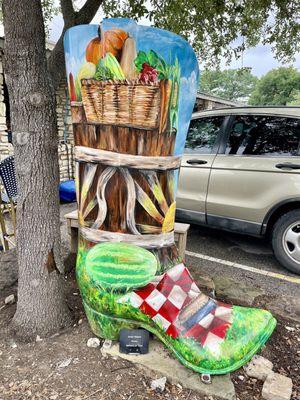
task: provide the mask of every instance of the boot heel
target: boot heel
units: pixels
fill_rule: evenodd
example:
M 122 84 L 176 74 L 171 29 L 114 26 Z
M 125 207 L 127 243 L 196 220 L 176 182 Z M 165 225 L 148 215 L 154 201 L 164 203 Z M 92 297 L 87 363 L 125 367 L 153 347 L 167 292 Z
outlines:
M 115 340 L 119 340 L 119 334 L 121 329 L 136 329 L 139 325 L 131 321 L 125 319 L 115 318 L 98 312 L 94 310 L 84 302 L 83 302 L 85 310 L 90 326 L 92 330 L 95 335 L 105 339 Z

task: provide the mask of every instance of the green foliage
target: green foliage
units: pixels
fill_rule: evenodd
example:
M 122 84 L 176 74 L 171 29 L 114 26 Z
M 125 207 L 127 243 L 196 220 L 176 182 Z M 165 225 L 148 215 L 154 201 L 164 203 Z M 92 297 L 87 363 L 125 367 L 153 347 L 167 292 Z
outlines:
M 58 15 L 60 12 L 60 7 L 57 6 L 57 2 L 54 0 L 41 0 L 41 2 L 43 9 L 43 13 L 45 28 L 45 32 L 48 37 L 49 33 L 49 24 L 55 15 Z M 1 23 L 3 21 L 2 8 L 2 0 L 0 0 L 0 19 Z
M 300 106 L 300 90 L 295 90 L 294 92 L 293 90 L 292 97 L 293 95 L 293 100 L 287 102 L 287 105 L 296 105 Z
M 245 0 L 241 1 L 233 0 L 220 1 L 216 0 L 205 1 L 183 0 L 130 0 L 124 1 L 110 0 L 102 3 L 102 10 L 107 17 L 128 17 L 137 20 L 147 17 L 154 26 L 172 31 L 183 36 L 189 40 L 202 61 L 206 61 L 207 65 L 216 65 L 222 56 L 230 61 L 233 56 L 239 57 L 244 49 L 255 46 L 260 42 L 271 45 L 277 59 L 287 62 L 293 59 L 296 52 L 300 52 L 300 26 L 299 22 L 300 4 L 299 0 Z M 45 26 L 60 10 L 55 0 L 42 0 L 44 14 Z M 234 45 L 242 35 L 244 39 L 243 44 Z M 77 1 L 73 0 L 73 4 L 75 11 Z
M 168 77 L 167 74 L 168 76 L 167 66 L 165 62 L 155 51 L 151 50 L 147 53 L 143 51 L 139 51 L 137 56 L 135 60 L 135 64 L 138 71 L 140 72 L 142 70 L 142 66 L 145 62 L 146 63 L 158 71 L 159 75 L 159 79 L 163 79 Z
M 270 71 L 260 79 L 249 100 L 249 104 L 254 105 L 286 105 L 297 100 L 298 95 L 298 105 L 299 103 L 300 77 L 300 72 L 296 69 L 292 67 L 279 67 Z
M 243 68 L 239 69 L 228 69 L 223 71 L 219 70 L 204 70 L 200 77 L 200 90 L 203 92 L 218 96 L 228 100 L 235 100 L 235 101 L 247 99 L 252 92 L 258 80 L 258 78 L 253 75 L 250 68 Z
M 185 37 L 189 40 L 201 59 L 212 65 L 216 65 L 221 56 L 225 56 L 229 61 L 233 56 L 240 56 L 244 49 L 255 46 L 260 42 L 271 45 L 277 58 L 284 61 L 293 59 L 296 52 L 300 50 L 300 26 L 299 22 L 300 4 L 299 0 L 256 0 L 245 0 L 241 1 L 233 0 L 222 1 L 218 0 L 203 1 L 185 0 L 143 0 L 123 1 L 112 0 L 104 2 L 102 9 L 106 16 L 119 17 L 127 17 L 135 19 L 146 18 L 150 19 L 151 24 L 160 28 L 170 30 Z M 235 44 L 242 35 L 245 38 L 242 45 Z
M 56 5 L 57 3 L 53 0 L 42 0 L 41 3 L 42 3 L 44 20 L 45 25 L 47 33 L 49 33 L 48 30 L 49 23 L 53 18 L 54 16 L 59 14 L 61 8 Z
M 114 77 L 113 73 L 111 72 L 109 68 L 104 65 L 104 60 L 102 59 L 101 58 L 97 65 L 96 70 L 95 76 L 94 77 L 95 79 L 100 81 L 105 80 L 112 80 Z

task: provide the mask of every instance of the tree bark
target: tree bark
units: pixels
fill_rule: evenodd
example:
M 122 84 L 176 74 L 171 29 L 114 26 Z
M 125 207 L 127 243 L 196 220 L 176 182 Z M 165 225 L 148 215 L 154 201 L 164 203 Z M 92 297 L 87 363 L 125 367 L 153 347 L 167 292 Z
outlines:
M 47 66 L 44 28 L 41 2 L 37 0 L 25 0 L 21 3 L 17 0 L 3 0 L 3 12 L 5 32 L 4 64 L 6 81 L 9 91 L 12 122 L 13 139 L 17 179 L 19 193 L 17 209 L 17 251 L 19 271 L 18 300 L 17 309 L 12 322 L 18 336 L 26 340 L 36 337 L 36 335 L 45 336 L 57 331 L 71 323 L 70 313 L 65 300 L 63 286 L 63 270 L 60 251 L 60 231 L 58 189 L 59 180 L 58 159 L 58 147 L 54 89 Z

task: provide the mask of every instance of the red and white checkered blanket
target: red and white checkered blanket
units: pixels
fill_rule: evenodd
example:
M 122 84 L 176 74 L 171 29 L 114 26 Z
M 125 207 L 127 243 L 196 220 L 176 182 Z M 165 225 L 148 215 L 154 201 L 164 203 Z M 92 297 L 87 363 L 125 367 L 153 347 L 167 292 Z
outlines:
M 206 349 L 210 351 L 217 357 L 220 353 L 220 346 L 225 339 L 226 333 L 232 322 L 232 310 L 231 306 L 211 299 L 203 294 L 201 292 L 193 280 L 188 270 L 182 263 L 175 266 L 162 275 L 156 277 L 154 281 L 142 288 L 126 294 L 118 300 L 121 303 L 131 304 L 133 307 L 138 308 L 160 326 L 166 333 L 175 339 L 179 337 L 192 338 L 198 342 Z

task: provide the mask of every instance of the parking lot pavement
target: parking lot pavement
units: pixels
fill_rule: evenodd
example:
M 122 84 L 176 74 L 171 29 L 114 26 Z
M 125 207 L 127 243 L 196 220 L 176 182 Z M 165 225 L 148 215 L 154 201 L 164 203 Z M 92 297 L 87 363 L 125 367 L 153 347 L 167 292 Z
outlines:
M 266 240 L 193 225 L 191 225 L 188 235 L 187 245 L 186 260 L 187 265 L 191 267 L 193 273 L 197 273 L 200 278 L 201 274 L 208 275 L 222 287 L 222 281 L 227 281 L 227 287 L 231 283 L 237 287 L 244 286 L 244 292 L 242 289 L 240 297 L 247 291 L 251 291 L 258 296 L 263 295 L 273 299 L 276 304 L 288 313 L 291 311 L 294 315 L 300 316 L 300 276 L 292 273 L 287 270 L 279 264 L 273 255 L 270 244 Z

